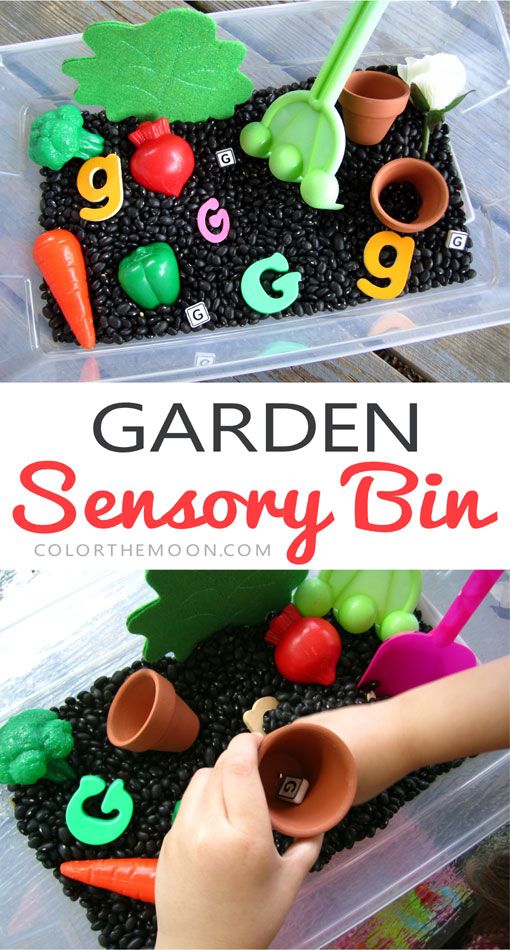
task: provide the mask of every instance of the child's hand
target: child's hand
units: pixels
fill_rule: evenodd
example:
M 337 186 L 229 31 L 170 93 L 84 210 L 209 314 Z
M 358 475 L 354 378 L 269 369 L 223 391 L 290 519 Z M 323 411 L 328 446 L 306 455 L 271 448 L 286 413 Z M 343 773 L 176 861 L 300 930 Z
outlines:
M 172 829 L 165 838 L 159 860 L 156 883 L 156 906 L 158 925 L 157 948 L 194 948 L 266 948 L 280 928 L 307 872 L 316 861 L 323 836 L 295 842 L 281 858 L 274 845 L 267 805 L 258 770 L 257 753 L 260 737 L 250 734 L 241 734 L 234 738 L 213 769 L 201 769 L 193 776 Z

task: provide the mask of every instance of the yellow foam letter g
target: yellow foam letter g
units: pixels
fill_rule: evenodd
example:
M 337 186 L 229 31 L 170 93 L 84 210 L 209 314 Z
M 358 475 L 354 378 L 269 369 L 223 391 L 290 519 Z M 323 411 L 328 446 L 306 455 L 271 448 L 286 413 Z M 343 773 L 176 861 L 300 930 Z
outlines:
M 372 276 L 389 279 L 389 285 L 381 287 L 374 284 L 366 278 L 362 278 L 357 281 L 357 287 L 369 297 L 380 299 L 392 299 L 398 296 L 404 289 L 408 276 L 414 251 L 415 243 L 411 236 L 402 237 L 391 231 L 381 231 L 372 236 L 367 243 L 364 250 L 364 263 L 367 270 Z M 381 251 L 388 246 L 394 247 L 396 254 L 396 258 L 393 264 L 385 266 L 381 263 L 380 258 Z
M 77 187 L 80 195 L 88 201 L 97 203 L 107 198 L 106 204 L 96 208 L 83 207 L 80 211 L 80 216 L 86 220 L 97 221 L 104 220 L 114 216 L 121 209 L 123 202 L 123 189 L 121 163 L 118 155 L 114 153 L 104 156 L 95 156 L 87 160 L 80 169 L 77 178 Z M 106 173 L 106 183 L 100 187 L 95 187 L 93 183 L 94 175 L 101 170 Z

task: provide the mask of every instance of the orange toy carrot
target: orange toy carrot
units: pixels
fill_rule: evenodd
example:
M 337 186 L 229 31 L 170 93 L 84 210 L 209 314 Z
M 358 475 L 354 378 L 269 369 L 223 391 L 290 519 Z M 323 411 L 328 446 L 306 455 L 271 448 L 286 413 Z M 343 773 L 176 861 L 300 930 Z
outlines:
M 83 883 L 115 892 L 122 895 L 151 903 L 155 903 L 155 883 L 157 863 L 157 859 L 141 858 L 127 858 L 125 859 L 102 859 L 66 862 L 60 865 L 60 871 L 65 876 Z
M 66 229 L 55 229 L 43 233 L 36 238 L 33 248 L 34 259 L 78 342 L 86 349 L 91 349 L 95 345 L 96 339 L 86 275 L 85 263 L 82 248 L 77 238 Z

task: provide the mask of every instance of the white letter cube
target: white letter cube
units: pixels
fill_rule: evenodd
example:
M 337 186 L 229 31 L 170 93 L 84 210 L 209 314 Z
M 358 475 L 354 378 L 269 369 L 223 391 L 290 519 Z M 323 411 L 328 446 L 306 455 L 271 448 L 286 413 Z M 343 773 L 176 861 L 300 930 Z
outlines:
M 224 167 L 232 165 L 236 163 L 236 160 L 234 152 L 232 148 L 225 148 L 227 149 L 220 150 L 216 152 L 216 156 L 218 163 L 220 167 Z
M 200 326 L 210 321 L 210 316 L 204 302 L 198 302 L 185 309 L 185 313 L 189 323 L 192 328 Z
M 306 779 L 287 776 L 285 776 L 280 787 L 278 794 L 278 798 L 289 802 L 293 804 L 297 805 L 302 803 L 309 789 L 309 783 Z
M 465 248 L 467 242 L 468 236 L 467 232 L 453 230 L 449 230 L 447 235 L 446 244 L 449 249 L 462 250 Z

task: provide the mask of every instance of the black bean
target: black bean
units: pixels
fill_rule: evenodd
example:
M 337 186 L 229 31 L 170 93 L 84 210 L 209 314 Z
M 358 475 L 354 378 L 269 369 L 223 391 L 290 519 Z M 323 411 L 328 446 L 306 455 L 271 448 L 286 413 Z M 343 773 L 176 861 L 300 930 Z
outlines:
M 349 142 L 337 176 L 344 209 L 337 214 L 315 211 L 302 202 L 297 186 L 279 183 L 269 172 L 266 162 L 253 161 L 237 149 L 237 164 L 228 173 L 215 162 L 211 142 L 236 141 L 244 124 L 260 117 L 282 88 L 257 91 L 252 99 L 237 108 L 233 118 L 221 122 L 177 123 L 178 132 L 191 144 L 195 155 L 195 171 L 178 199 L 149 192 L 130 178 L 129 161 L 133 149 L 126 137 L 137 122 L 132 118 L 117 123 L 109 122 L 103 112 L 87 117 L 88 128 L 104 136 L 107 154 L 116 150 L 122 157 L 125 202 L 117 216 L 102 222 L 86 222 L 78 216 L 82 201 L 75 186 L 78 161 L 72 161 L 57 172 L 41 169 L 41 222 L 44 229 L 66 226 L 77 236 L 84 248 L 98 342 L 119 345 L 132 339 L 155 339 L 193 332 L 183 316 L 183 307 L 206 297 L 213 318 L 204 328 L 245 326 L 264 318 L 245 305 L 239 294 L 240 277 L 248 264 L 277 250 L 286 254 L 292 267 L 301 271 L 300 298 L 282 316 L 301 316 L 329 310 L 342 310 L 368 300 L 355 285 L 363 270 L 363 249 L 370 236 L 382 228 L 370 209 L 369 192 L 373 176 L 384 163 L 398 156 L 420 156 L 422 119 L 410 104 L 380 144 L 367 149 Z M 445 269 L 447 229 L 466 230 L 460 182 L 456 174 L 449 147 L 448 127 L 445 123 L 432 133 L 427 159 L 444 174 L 450 189 L 450 205 L 443 222 L 415 236 L 414 264 L 421 260 L 430 277 L 416 284 L 409 281 L 408 293 L 475 277 L 470 260 L 460 256 L 453 267 Z M 117 269 L 122 258 L 137 247 L 155 240 L 168 241 L 177 255 L 181 276 L 182 298 L 173 305 L 157 308 L 149 319 L 132 300 L 128 300 L 118 284 Z M 196 226 L 197 209 L 213 192 L 230 212 L 231 228 L 226 242 L 212 246 L 203 240 Z M 383 200 L 398 219 L 409 222 L 416 216 L 419 202 L 408 182 L 387 190 Z M 45 284 L 43 313 L 55 341 L 64 344 L 73 342 L 73 335 Z M 310 88 L 311 79 L 292 88 Z

